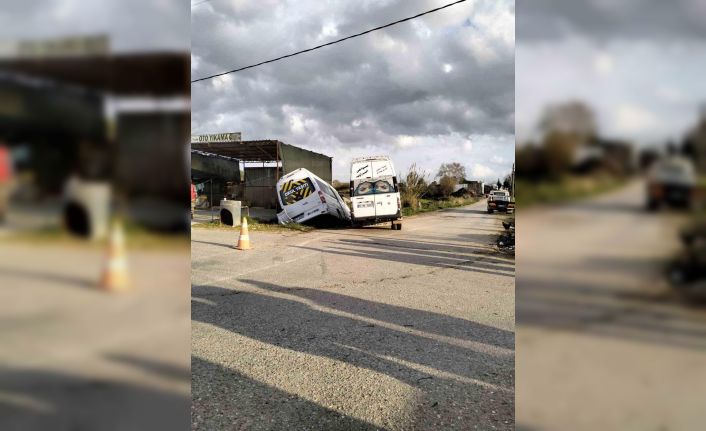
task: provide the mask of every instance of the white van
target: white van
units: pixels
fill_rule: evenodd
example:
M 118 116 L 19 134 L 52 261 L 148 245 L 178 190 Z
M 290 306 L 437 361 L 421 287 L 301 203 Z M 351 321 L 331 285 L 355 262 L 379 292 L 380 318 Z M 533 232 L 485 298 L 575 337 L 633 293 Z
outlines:
M 353 159 L 351 165 L 351 176 L 350 184 L 352 220 L 353 225 L 375 224 L 390 221 L 392 229 L 401 230 L 401 203 L 396 174 L 392 161 L 388 156 L 373 156 Z
M 327 214 L 349 223 L 351 218 L 349 209 L 335 189 L 323 180 L 304 168 L 300 168 L 285 175 L 278 181 L 276 188 L 280 205 L 283 210 L 276 215 L 280 224 L 285 224 L 293 222 L 298 223 L 304 222 L 318 216 Z

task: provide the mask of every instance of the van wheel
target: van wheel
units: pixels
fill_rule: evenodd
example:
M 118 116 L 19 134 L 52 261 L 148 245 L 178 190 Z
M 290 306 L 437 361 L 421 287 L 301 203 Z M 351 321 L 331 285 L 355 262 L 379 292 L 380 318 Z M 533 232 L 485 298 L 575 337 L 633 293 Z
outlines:
M 489 214 L 493 214 L 493 210 L 492 209 L 488 209 L 487 212 Z
M 402 230 L 402 224 L 401 223 L 399 224 L 396 225 L 396 230 Z

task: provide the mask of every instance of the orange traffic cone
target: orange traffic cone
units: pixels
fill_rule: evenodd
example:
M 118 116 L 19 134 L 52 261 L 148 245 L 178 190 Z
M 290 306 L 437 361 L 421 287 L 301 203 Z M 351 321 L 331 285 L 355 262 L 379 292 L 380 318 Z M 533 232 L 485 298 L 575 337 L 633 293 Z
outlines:
M 125 246 L 124 235 L 121 223 L 116 220 L 113 224 L 111 231 L 109 242 L 108 261 L 100 282 L 100 289 L 111 292 L 127 290 L 130 286 L 127 268 L 127 258 L 125 250 Z
M 251 248 L 248 231 L 247 220 L 244 216 L 242 220 L 241 228 L 237 244 L 235 248 L 239 250 L 247 250 Z

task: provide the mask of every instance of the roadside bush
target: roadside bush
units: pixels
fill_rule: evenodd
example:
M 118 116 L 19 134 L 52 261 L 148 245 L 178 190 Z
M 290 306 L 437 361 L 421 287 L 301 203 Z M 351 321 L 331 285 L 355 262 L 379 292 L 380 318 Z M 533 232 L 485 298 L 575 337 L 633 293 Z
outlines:
M 441 195 L 446 198 L 452 194 L 457 183 L 457 178 L 450 176 L 443 176 L 439 181 L 439 187 Z
M 417 168 L 416 163 L 411 165 L 404 178 L 404 186 L 400 188 L 402 204 L 405 207 L 418 208 L 421 196 L 427 191 L 428 185 L 426 179 L 427 173 Z
M 578 146 L 577 138 L 569 134 L 557 132 L 552 132 L 546 138 L 544 144 L 547 170 L 552 179 L 557 179 L 569 172 Z

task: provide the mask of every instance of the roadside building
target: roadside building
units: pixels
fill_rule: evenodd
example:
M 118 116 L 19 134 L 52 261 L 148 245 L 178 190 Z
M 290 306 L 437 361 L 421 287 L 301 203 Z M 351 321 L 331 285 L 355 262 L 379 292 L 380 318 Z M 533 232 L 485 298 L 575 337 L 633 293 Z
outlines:
M 110 196 L 101 198 L 103 208 L 116 196 L 127 216 L 148 226 L 171 229 L 188 227 L 187 193 L 188 177 L 187 137 L 190 126 L 188 53 L 176 52 L 111 52 L 108 37 L 98 35 L 63 39 L 9 42 L 0 58 L 0 139 L 8 144 L 17 167 L 18 181 L 15 197 L 27 201 L 25 207 L 33 208 L 62 205 L 65 224 L 72 230 L 102 224 L 94 220 L 87 192 L 96 190 L 93 186 L 100 183 Z M 58 213 L 48 209 L 47 213 Z
M 465 186 L 469 192 L 471 192 L 476 196 L 480 196 L 484 194 L 484 183 L 481 181 L 472 180 L 466 182 Z
M 331 184 L 332 178 L 332 158 L 327 156 L 276 140 L 256 140 L 242 141 L 239 134 L 225 134 L 192 136 L 192 158 L 195 151 L 210 157 L 225 156 L 242 167 L 243 177 L 228 179 L 214 169 L 207 172 L 192 170 L 192 175 L 204 180 L 210 179 L 214 188 L 224 190 L 218 197 L 214 194 L 212 205 L 217 205 L 223 195 L 229 196 L 227 190 L 231 191 L 229 198 L 245 201 L 249 206 L 273 209 L 277 207 L 276 184 L 281 176 L 303 167 Z M 226 185 L 229 180 L 232 184 L 229 189 Z

